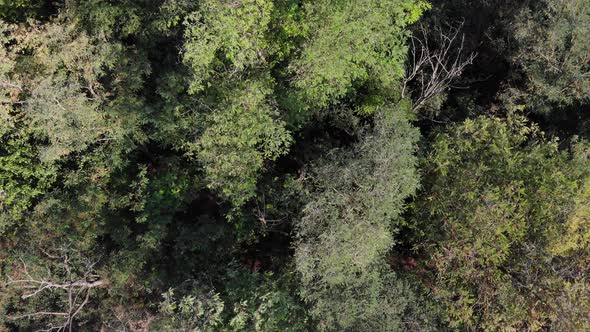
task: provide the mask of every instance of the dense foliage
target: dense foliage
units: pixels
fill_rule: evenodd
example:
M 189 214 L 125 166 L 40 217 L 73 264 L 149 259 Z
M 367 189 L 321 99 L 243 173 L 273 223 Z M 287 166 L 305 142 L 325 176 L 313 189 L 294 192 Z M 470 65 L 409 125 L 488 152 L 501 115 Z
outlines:
M 586 0 L 431 0 L 123 0 L 0 0 L 0 331 L 590 331 L 590 41 L 590 6 Z
M 588 147 L 575 144 L 571 148 L 571 152 L 559 151 L 557 141 L 545 138 L 536 126 L 528 124 L 522 116 L 510 114 L 505 119 L 482 117 L 466 121 L 435 137 L 432 151 L 426 159 L 428 179 L 423 197 L 417 206 L 417 224 L 426 222 L 440 231 L 441 236 L 426 239 L 421 245 L 429 241 L 430 263 L 436 272 L 433 287 L 434 293 L 444 303 L 452 326 L 462 323 L 469 327 L 493 331 L 506 328 L 539 330 L 549 321 L 556 321 L 568 331 L 583 322 L 572 319 L 564 322 L 559 315 L 573 309 L 586 313 L 589 309 L 585 300 L 590 294 L 580 294 L 580 299 L 567 294 L 569 286 L 580 287 L 582 292 L 587 291 L 585 276 L 588 272 L 584 264 L 574 268 L 578 261 L 568 243 L 574 242 L 573 247 L 578 248 L 579 240 L 573 238 L 570 230 L 574 222 L 577 197 L 582 194 L 589 175 Z

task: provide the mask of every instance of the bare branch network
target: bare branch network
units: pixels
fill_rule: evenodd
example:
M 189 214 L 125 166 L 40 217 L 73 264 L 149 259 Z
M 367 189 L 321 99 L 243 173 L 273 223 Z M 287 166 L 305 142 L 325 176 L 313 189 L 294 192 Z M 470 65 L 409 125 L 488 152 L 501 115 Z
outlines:
M 465 58 L 463 53 L 465 39 L 463 34 L 459 35 L 464 23 L 462 22 L 456 27 L 451 27 L 448 31 L 444 31 L 439 25 L 435 29 L 435 35 L 436 39 L 434 41 L 429 40 L 429 35 L 425 27 L 421 24 L 419 30 L 422 38 L 411 36 L 410 54 L 409 65 L 407 69 L 406 76 L 402 83 L 401 96 L 404 97 L 410 93 L 410 84 L 415 81 L 417 86 L 415 99 L 412 110 L 416 112 L 425 106 L 429 100 L 444 92 L 451 87 L 454 80 L 460 77 L 466 67 L 472 64 L 477 55 L 476 53 L 472 53 Z
M 37 296 L 46 291 L 51 291 L 56 290 L 65 292 L 66 298 L 63 311 L 42 310 L 24 314 L 11 316 L 8 318 L 12 320 L 31 319 L 41 316 L 50 317 L 62 317 L 62 323 L 58 325 L 51 324 L 45 329 L 37 330 L 48 332 L 59 332 L 72 331 L 72 325 L 75 318 L 84 308 L 88 304 L 92 290 L 98 288 L 103 288 L 109 285 L 108 281 L 101 278 L 95 271 L 95 267 L 98 261 L 88 261 L 79 267 L 83 271 L 81 274 L 72 272 L 70 249 L 65 248 L 61 256 L 55 256 L 44 252 L 50 259 L 59 260 L 65 276 L 58 281 L 52 274 L 48 267 L 47 277 L 35 277 L 30 273 L 27 265 L 24 260 L 19 259 L 22 266 L 22 270 L 23 278 L 17 279 L 7 276 L 8 280 L 3 287 L 12 287 L 22 291 L 21 299 L 25 300 Z

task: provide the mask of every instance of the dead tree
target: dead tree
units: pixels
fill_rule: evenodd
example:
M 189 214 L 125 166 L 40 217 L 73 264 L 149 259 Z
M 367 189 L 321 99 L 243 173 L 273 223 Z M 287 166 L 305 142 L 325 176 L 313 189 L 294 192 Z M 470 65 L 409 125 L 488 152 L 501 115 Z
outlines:
M 99 260 L 94 261 L 86 260 L 82 262 L 76 261 L 76 267 L 72 266 L 71 250 L 62 248 L 60 256 L 44 253 L 51 261 L 57 261 L 59 273 L 51 273 L 51 268 L 47 267 L 47 275 L 43 277 L 37 276 L 29 271 L 29 267 L 25 261 L 19 258 L 19 265 L 23 267 L 18 270 L 18 276 L 7 276 L 7 281 L 2 285 L 6 288 L 11 288 L 21 293 L 20 298 L 24 300 L 40 296 L 46 292 L 63 292 L 64 303 L 55 304 L 59 307 L 63 310 L 41 310 L 7 317 L 11 320 L 32 319 L 41 319 L 54 318 L 50 321 L 60 321 L 57 326 L 50 322 L 46 328 L 37 331 L 56 332 L 72 331 L 72 327 L 75 317 L 79 315 L 89 302 L 91 293 L 95 289 L 108 287 L 109 282 L 96 273 L 95 267 Z
M 460 34 L 464 23 L 460 23 L 457 27 L 451 27 L 448 31 L 444 31 L 440 26 L 434 28 L 435 41 L 431 40 L 428 32 L 422 24 L 419 28 L 420 38 L 412 35 L 411 40 L 409 62 L 405 78 L 402 82 L 401 94 L 402 98 L 414 93 L 414 103 L 412 109 L 415 113 L 425 106 L 430 100 L 451 88 L 454 80 L 460 77 L 466 66 L 471 65 L 477 54 L 473 52 L 465 58 L 463 53 L 464 45 L 464 35 Z M 416 85 L 415 90 L 411 91 L 410 85 Z

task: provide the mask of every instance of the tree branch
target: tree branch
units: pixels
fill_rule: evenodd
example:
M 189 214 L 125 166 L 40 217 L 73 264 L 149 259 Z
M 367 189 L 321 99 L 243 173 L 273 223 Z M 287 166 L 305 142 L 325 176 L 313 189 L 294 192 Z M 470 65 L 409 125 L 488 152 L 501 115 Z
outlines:
M 401 90 L 401 94 L 402 98 L 411 92 L 418 93 L 413 104 L 412 111 L 417 112 L 426 105 L 428 101 L 452 87 L 452 83 L 456 78 L 460 77 L 466 67 L 473 63 L 477 53 L 472 53 L 463 59 L 463 52 L 465 39 L 463 35 L 459 38 L 459 33 L 463 25 L 463 22 L 457 27 L 452 27 L 447 31 L 443 31 L 440 27 L 436 27 L 437 34 L 436 47 L 429 40 L 429 35 L 424 26 L 420 26 L 421 39 L 414 36 L 411 37 L 411 44 L 409 62 L 410 62 L 406 72 L 406 76 L 402 83 Z M 412 84 L 417 85 L 416 91 L 411 91 L 409 87 Z
M 35 278 L 29 271 L 27 264 L 21 259 L 19 259 L 22 265 L 22 274 L 24 274 L 24 278 L 14 279 L 9 276 L 8 281 L 4 283 L 4 286 L 14 287 L 23 291 L 21 299 L 25 300 L 37 296 L 46 290 L 58 290 L 66 292 L 63 306 L 65 310 L 60 312 L 43 310 L 31 313 L 7 317 L 12 320 L 29 319 L 40 316 L 53 317 L 64 317 L 63 323 L 59 326 L 55 326 L 51 324 L 43 331 L 72 331 L 72 326 L 75 318 L 83 310 L 90 300 L 91 291 L 94 289 L 107 287 L 111 284 L 94 272 L 97 261 L 89 261 L 73 267 L 71 257 L 69 254 L 70 249 L 66 248 L 63 255 L 60 257 L 43 252 L 49 259 L 59 259 L 61 262 L 62 279 L 56 280 L 56 276 L 52 276 L 48 267 L 48 275 L 44 278 Z

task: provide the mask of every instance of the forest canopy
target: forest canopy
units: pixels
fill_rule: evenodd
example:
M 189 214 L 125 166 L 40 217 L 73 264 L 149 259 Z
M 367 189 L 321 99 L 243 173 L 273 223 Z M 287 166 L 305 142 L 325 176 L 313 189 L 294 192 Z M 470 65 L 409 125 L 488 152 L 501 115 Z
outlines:
M 586 0 L 364 0 L 0 0 L 0 331 L 590 331 L 590 43 L 590 3 Z

